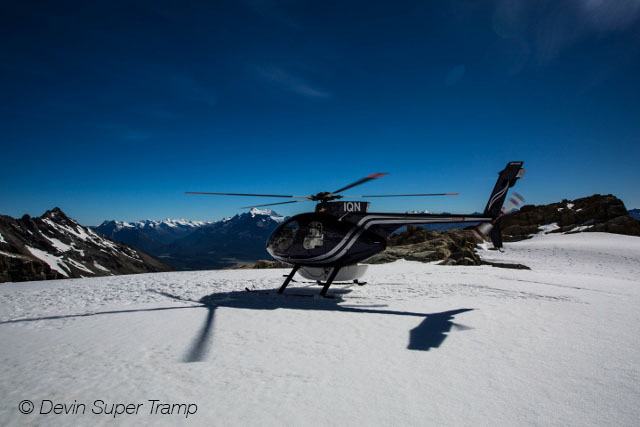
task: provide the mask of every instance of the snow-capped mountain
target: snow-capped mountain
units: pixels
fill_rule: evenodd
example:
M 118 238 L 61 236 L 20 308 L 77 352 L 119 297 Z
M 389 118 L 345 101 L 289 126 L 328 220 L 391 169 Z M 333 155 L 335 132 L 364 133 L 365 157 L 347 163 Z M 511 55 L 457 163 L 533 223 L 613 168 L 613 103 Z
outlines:
M 266 250 L 266 241 L 275 228 L 287 218 L 269 209 L 261 209 L 252 208 L 250 211 L 199 227 L 186 237 L 177 240 L 163 248 L 162 252 L 154 253 L 162 260 L 178 269 L 204 269 L 221 268 L 241 263 L 251 262 L 261 259 L 271 259 Z
M 117 241 L 133 246 L 160 258 L 175 268 L 182 269 L 203 269 L 220 268 L 233 265 L 239 262 L 248 262 L 269 257 L 265 249 L 265 242 L 273 230 L 287 218 L 270 209 L 261 209 L 253 208 L 247 212 L 214 222 L 179 220 L 168 219 L 163 221 L 147 220 L 133 222 L 115 221 L 105 221 L 98 226 L 92 227 L 95 231 Z
M 101 225 L 90 227 L 95 231 L 114 240 L 128 244 L 152 254 L 162 251 L 165 245 L 169 244 L 192 233 L 197 228 L 212 223 L 204 221 L 192 221 L 181 219 L 151 220 L 150 219 L 133 222 L 111 220 L 105 221 Z
M 139 250 L 124 244 L 115 242 L 96 233 L 90 228 L 82 226 L 59 209 L 55 208 L 36 218 L 25 215 L 20 220 L 7 216 L 0 216 L 0 281 L 15 281 L 85 277 L 161 271 L 171 271 L 170 267 Z
M 262 220 L 262 217 L 267 216 L 273 221 L 280 223 L 284 221 L 287 218 L 278 214 L 270 208 L 262 209 L 255 208 L 251 208 L 249 213 L 253 219 L 258 215 Z

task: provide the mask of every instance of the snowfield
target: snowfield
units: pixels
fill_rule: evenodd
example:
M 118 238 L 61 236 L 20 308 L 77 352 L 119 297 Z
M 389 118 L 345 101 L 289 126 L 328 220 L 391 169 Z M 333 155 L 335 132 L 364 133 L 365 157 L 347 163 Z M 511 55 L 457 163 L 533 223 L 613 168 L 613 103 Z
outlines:
M 332 286 L 333 299 L 273 295 L 287 270 L 242 270 L 160 273 L 51 281 L 0 284 L 0 425 L 258 425 L 265 426 L 386 425 L 494 425 L 633 426 L 640 418 L 640 238 L 602 233 L 582 233 L 570 235 L 540 235 L 526 241 L 506 244 L 506 252 L 480 251 L 486 260 L 526 264 L 531 271 L 480 266 L 442 266 L 404 261 L 368 267 L 366 286 Z M 153 404 L 196 404 L 196 413 L 187 414 L 178 406 L 150 414 Z M 299 282 L 289 286 L 287 294 L 319 293 L 319 287 Z M 138 413 L 103 414 L 116 404 L 137 404 Z M 26 398 L 34 403 L 34 413 L 21 414 L 17 407 Z M 52 404 L 66 404 L 71 413 L 54 414 Z M 84 413 L 69 406 L 85 404 Z

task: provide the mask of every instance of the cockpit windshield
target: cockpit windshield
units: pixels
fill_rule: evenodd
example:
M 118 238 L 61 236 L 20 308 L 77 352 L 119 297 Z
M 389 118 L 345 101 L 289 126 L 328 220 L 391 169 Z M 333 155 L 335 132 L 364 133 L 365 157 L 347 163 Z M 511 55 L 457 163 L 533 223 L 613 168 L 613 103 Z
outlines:
M 279 230 L 275 233 L 273 235 L 267 245 L 278 251 L 283 252 L 289 249 L 292 245 L 294 243 L 295 237 L 299 229 L 299 225 L 296 221 L 292 221 L 287 223 Z

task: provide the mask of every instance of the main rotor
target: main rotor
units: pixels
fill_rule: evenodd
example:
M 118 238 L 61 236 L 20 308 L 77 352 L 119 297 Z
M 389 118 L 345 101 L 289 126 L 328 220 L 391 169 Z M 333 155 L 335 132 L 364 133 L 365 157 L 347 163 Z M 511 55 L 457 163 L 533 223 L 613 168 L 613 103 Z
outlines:
M 298 199 L 289 201 L 256 205 L 241 207 L 243 209 L 253 207 L 261 207 L 278 205 L 310 201 L 314 201 L 322 203 L 340 199 L 345 197 L 339 193 L 372 180 L 380 178 L 387 175 L 386 173 L 373 173 L 333 192 L 321 192 L 307 196 L 282 195 L 274 194 L 233 193 L 211 192 L 186 192 L 186 194 L 198 194 L 211 195 L 234 196 L 265 197 L 282 198 L 289 198 Z M 410 194 L 396 194 L 374 195 L 348 195 L 349 198 L 370 198 L 393 197 L 440 196 L 455 196 L 460 193 L 432 193 Z

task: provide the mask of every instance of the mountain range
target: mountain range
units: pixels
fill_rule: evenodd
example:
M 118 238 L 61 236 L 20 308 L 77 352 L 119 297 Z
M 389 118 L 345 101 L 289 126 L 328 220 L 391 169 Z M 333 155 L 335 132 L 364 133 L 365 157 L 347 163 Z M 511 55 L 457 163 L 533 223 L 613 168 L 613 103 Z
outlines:
M 78 223 L 58 208 L 45 212 L 42 216 L 33 218 L 26 214 L 18 220 L 8 216 L 0 216 L 0 282 L 89 277 L 136 273 L 167 271 L 173 270 L 168 265 L 131 246 L 111 240 Z
M 252 208 L 250 211 L 214 222 L 175 220 L 170 219 L 162 221 L 145 220 L 136 222 L 106 221 L 91 229 L 112 239 L 141 249 L 177 269 L 184 270 L 216 269 L 255 261 L 259 259 L 270 258 L 265 247 L 266 241 L 273 230 L 287 218 L 272 210 Z
M 272 231 L 286 218 L 269 209 L 258 209 L 254 208 L 249 211 L 214 222 L 179 220 L 168 219 L 163 221 L 146 220 L 134 222 L 105 221 L 93 230 L 115 240 L 141 249 L 179 270 L 217 269 L 253 262 L 260 259 L 271 259 L 265 249 L 265 243 Z M 612 196 L 608 199 L 588 198 L 577 203 L 588 205 L 606 200 L 617 208 L 614 216 L 622 215 L 624 207 L 621 201 Z M 429 230 L 442 231 L 458 229 L 476 224 L 433 224 L 421 226 Z M 553 204 L 551 208 L 529 225 L 556 221 L 555 214 L 560 206 Z M 640 215 L 640 210 L 629 210 L 629 215 Z M 402 227 L 396 233 L 406 232 L 407 228 Z M 591 219 L 594 215 L 586 215 L 583 220 Z M 525 213 L 532 208 L 526 207 Z M 514 232 L 511 227 L 507 232 Z M 580 215 L 588 213 L 588 209 Z M 564 205 L 570 202 L 564 200 Z

